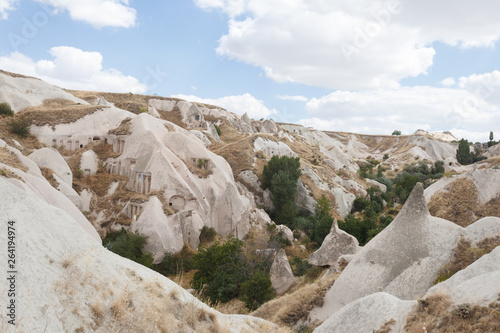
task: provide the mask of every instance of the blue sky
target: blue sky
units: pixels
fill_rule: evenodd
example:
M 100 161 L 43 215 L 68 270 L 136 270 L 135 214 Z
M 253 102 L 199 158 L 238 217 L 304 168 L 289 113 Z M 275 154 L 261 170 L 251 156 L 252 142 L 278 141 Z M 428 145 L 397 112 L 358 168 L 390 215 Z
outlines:
M 431 131 L 451 130 L 456 136 L 486 142 L 490 130 L 500 137 L 500 23 L 496 16 L 500 11 L 500 3 L 493 0 L 455 0 L 452 7 L 446 0 L 392 0 L 384 1 L 362 0 L 179 0 L 157 1 L 95 0 L 0 0 L 0 69 L 38 77 L 62 87 L 74 89 L 143 93 L 173 96 L 220 105 L 237 114 L 247 113 L 254 118 L 270 118 L 284 122 L 295 122 L 320 129 L 387 134 L 398 128 L 408 134 L 420 128 Z

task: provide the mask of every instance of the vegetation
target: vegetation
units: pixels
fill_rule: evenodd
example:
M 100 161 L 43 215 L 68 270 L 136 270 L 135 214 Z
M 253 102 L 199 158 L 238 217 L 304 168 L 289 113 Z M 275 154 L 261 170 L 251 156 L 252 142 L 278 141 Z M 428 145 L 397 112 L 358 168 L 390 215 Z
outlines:
M 275 208 L 272 215 L 274 221 L 278 224 L 289 224 L 297 216 L 298 212 L 295 201 L 297 182 L 301 174 L 299 158 L 292 158 L 285 156 L 273 156 L 266 166 L 263 167 L 262 184 L 263 189 L 269 189 L 272 195 L 272 201 Z
M 170 275 L 177 275 L 183 272 L 188 272 L 193 269 L 193 258 L 192 260 L 193 252 L 186 246 L 184 246 L 180 253 L 173 254 L 166 252 L 161 263 L 153 265 L 153 269 L 165 276 Z
M 194 275 L 191 286 L 214 304 L 220 302 L 227 302 L 232 299 L 241 296 L 249 308 L 252 309 L 261 304 L 274 297 L 273 287 L 269 288 L 270 283 L 269 271 L 270 263 L 263 258 L 261 261 L 253 262 L 246 257 L 243 252 L 243 242 L 230 236 L 224 243 L 216 242 L 209 247 L 201 249 L 198 253 L 193 256 L 194 264 L 194 268 L 198 269 Z
M 221 135 L 221 131 L 220 127 L 216 124 L 214 124 L 214 126 L 218 135 L 220 136 Z
M 29 136 L 30 132 L 30 125 L 29 121 L 22 117 L 18 117 L 20 118 L 15 118 L 11 120 L 8 124 L 8 128 L 10 132 L 19 136 L 20 137 L 25 138 Z
M 201 244 L 205 244 L 214 241 L 217 234 L 214 228 L 205 226 L 201 230 L 199 238 Z
M 472 159 L 471 158 L 470 149 L 468 140 L 464 139 L 459 140 L 459 144 L 458 148 L 456 152 L 457 161 L 462 165 L 466 165 L 471 164 Z
M 8 103 L 0 103 L 0 115 L 14 116 L 14 111 L 13 111 Z
M 147 241 L 147 236 L 137 233 L 126 232 L 123 228 L 119 231 L 108 233 L 106 237 L 103 240 L 103 245 L 111 251 L 121 256 L 129 259 L 150 268 L 152 267 L 153 258 L 151 253 L 143 251 L 143 247 Z
M 320 198 L 315 205 L 315 215 L 311 218 L 312 222 L 312 226 L 310 235 L 310 239 L 320 245 L 322 244 L 324 239 L 329 233 L 333 223 L 333 218 L 330 214 L 330 206 L 327 199 L 323 194 Z
M 399 130 L 394 130 L 391 135 L 396 136 L 400 136 L 401 135 L 401 131 Z

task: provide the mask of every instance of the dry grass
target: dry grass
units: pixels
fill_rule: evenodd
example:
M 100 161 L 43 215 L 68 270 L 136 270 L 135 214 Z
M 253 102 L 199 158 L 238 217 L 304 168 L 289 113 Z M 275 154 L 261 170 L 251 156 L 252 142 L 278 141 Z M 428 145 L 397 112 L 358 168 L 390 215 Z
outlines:
M 419 301 L 418 309 L 408 316 L 404 332 L 413 333 L 431 332 L 436 333 L 458 333 L 469 332 L 473 333 L 494 332 L 499 332 L 500 314 L 500 298 L 495 302 L 490 303 L 488 306 L 482 306 L 467 304 L 462 304 L 454 307 L 446 296 L 440 295 L 435 295 Z
M 9 127 L 8 125 L 13 118 L 11 117 L 0 115 L 0 138 L 4 141 L 10 146 L 20 150 L 23 155 L 28 155 L 32 153 L 34 149 L 39 149 L 45 146 L 45 145 L 41 143 L 35 135 L 29 135 L 25 138 L 20 137 L 13 134 L 9 131 Z M 17 145 L 14 141 L 14 138 L 22 147 L 22 148 Z M 16 115 L 14 118 L 20 117 Z
M 471 241 L 462 237 L 453 252 L 453 256 L 452 260 L 441 268 L 438 273 L 438 277 L 435 282 L 436 283 L 446 280 L 454 274 L 472 264 L 484 255 L 488 254 L 498 246 L 500 246 L 500 235 L 493 238 L 487 238 L 483 240 L 475 245 L 471 245 Z
M 21 162 L 16 154 L 10 152 L 10 150 L 4 147 L 0 147 L 0 162 L 7 165 L 21 170 L 27 173 L 28 169 L 22 162 Z
M 495 216 L 500 217 L 500 195 L 484 204 L 480 203 L 478 197 L 478 190 L 472 180 L 468 178 L 459 178 L 449 185 L 443 190 L 434 194 L 429 203 L 429 210 L 432 215 L 449 220 L 463 227 L 470 225 L 479 219 L 488 216 Z
M 451 184 L 446 187 L 444 191 L 437 192 L 432 196 L 428 206 L 431 215 L 449 220 L 463 227 L 465 227 L 471 224 L 477 220 L 475 213 L 479 205 L 477 189 L 472 180 L 467 178 L 459 178 Z
M 180 110 L 177 106 L 173 106 L 175 107 L 170 111 L 166 111 L 158 110 L 158 112 L 160 115 L 162 119 L 174 124 L 182 128 L 186 128 L 186 124 L 184 123 L 182 115 Z
M 268 302 L 250 314 L 253 316 L 259 317 L 274 323 L 280 326 L 285 326 L 292 327 L 301 321 L 306 321 L 310 311 L 316 307 L 323 305 L 324 300 L 324 296 L 339 274 L 333 274 L 322 280 L 309 284 L 305 284 L 298 287 L 293 291 Z
M 48 125 L 51 126 L 62 124 L 72 123 L 90 114 L 107 107 L 103 106 L 85 105 L 71 101 L 62 99 L 52 99 L 48 100 L 45 100 L 41 106 L 28 107 L 17 114 L 24 117 L 33 125 L 40 126 Z
M 394 325 L 396 321 L 392 318 L 390 320 L 385 323 L 384 324 L 380 329 L 372 331 L 374 332 L 372 333 L 390 333 L 392 329 L 392 325 Z
M 120 124 L 117 128 L 109 130 L 108 133 L 109 134 L 120 135 L 128 135 L 132 133 L 132 129 L 131 118 L 125 118 Z
M 45 167 L 40 167 L 41 172 L 44 177 L 51 185 L 53 187 L 58 190 L 59 184 L 56 179 L 55 179 L 53 170 Z
M 0 73 L 9 76 L 16 78 L 28 78 L 33 79 L 40 80 L 40 79 L 33 77 L 23 75 L 6 71 L 2 70 L 0 70 Z

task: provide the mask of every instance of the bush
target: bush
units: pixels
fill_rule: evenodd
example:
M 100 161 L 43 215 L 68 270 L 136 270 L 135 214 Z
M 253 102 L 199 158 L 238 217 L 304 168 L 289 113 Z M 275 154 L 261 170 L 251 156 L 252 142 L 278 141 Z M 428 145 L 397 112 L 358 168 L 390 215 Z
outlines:
M 302 276 L 307 273 L 306 272 L 311 266 L 308 262 L 307 260 L 303 260 L 298 257 L 296 257 L 289 263 L 292 267 L 293 272 L 295 276 Z
M 0 115 L 14 116 L 14 111 L 13 111 L 8 103 L 0 103 Z
M 238 295 L 240 284 L 245 281 L 246 261 L 243 255 L 243 243 L 239 240 L 230 236 L 225 243 L 216 242 L 209 247 L 201 249 L 197 254 L 193 255 L 193 265 L 198 271 L 194 275 L 190 285 L 204 296 L 208 297 L 212 303 L 225 302 Z
M 247 281 L 241 284 L 241 291 L 242 299 L 246 305 L 249 310 L 254 310 L 264 303 L 272 299 L 275 295 L 275 293 L 271 282 L 269 273 L 265 273 L 257 269 Z
M 23 138 L 28 137 L 30 133 L 30 123 L 25 118 L 21 117 L 22 118 L 13 119 L 8 123 L 8 127 L 10 132 L 19 136 Z
M 357 197 L 353 203 L 352 212 L 360 212 L 364 210 L 370 203 L 371 202 L 367 199 L 363 197 Z
M 148 111 L 147 108 L 142 108 L 141 106 L 140 111 L 140 113 L 146 113 Z
M 161 263 L 154 265 L 154 269 L 161 274 L 166 275 L 173 275 L 178 274 L 181 272 L 187 272 L 191 270 L 193 266 L 193 260 L 192 258 L 193 254 L 186 245 L 179 253 L 173 254 L 167 252 L 164 257 Z
M 137 233 L 131 233 L 127 232 L 122 228 L 120 231 L 108 233 L 104 239 L 103 244 L 106 248 L 115 253 L 150 268 L 152 267 L 153 258 L 151 253 L 143 251 L 143 248 L 147 241 L 148 236 Z
M 214 124 L 214 126 L 218 135 L 220 136 L 221 135 L 221 131 L 218 125 Z
M 217 233 L 214 228 L 205 226 L 201 230 L 199 238 L 201 244 L 204 244 L 212 242 L 215 238 L 217 234 Z
M 391 135 L 396 136 L 400 136 L 401 135 L 401 131 L 399 130 L 394 130 Z
M 470 149 L 468 140 L 462 139 L 459 141 L 459 145 L 456 152 L 456 157 L 458 162 L 462 165 L 466 165 L 471 164 L 472 159 L 471 158 Z
M 315 205 L 315 214 L 312 218 L 314 219 L 314 226 L 311 231 L 311 240 L 319 245 L 321 245 L 324 239 L 329 233 L 333 223 L 333 218 L 330 214 L 330 206 L 328 201 L 326 197 L 322 195 Z

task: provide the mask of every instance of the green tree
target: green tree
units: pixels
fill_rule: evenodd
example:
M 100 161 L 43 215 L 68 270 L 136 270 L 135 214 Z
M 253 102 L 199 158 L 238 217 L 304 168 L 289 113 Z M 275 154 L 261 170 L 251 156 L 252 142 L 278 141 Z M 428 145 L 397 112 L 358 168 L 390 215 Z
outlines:
M 333 223 L 333 218 L 330 214 L 330 206 L 328 200 L 323 194 L 319 199 L 315 205 L 315 213 L 313 217 L 315 222 L 315 224 L 311 232 L 311 240 L 315 242 L 319 245 L 321 245 L 324 239 L 329 233 Z
M 140 234 L 136 232 L 135 233 L 127 232 L 122 228 L 120 231 L 109 233 L 103 241 L 103 245 L 111 251 L 123 257 L 127 258 L 150 268 L 152 267 L 153 258 L 151 253 L 142 250 L 147 241 L 148 237 L 145 235 Z
M 254 310 L 264 303 L 272 299 L 275 295 L 275 293 L 271 282 L 269 273 L 263 272 L 259 270 L 256 270 L 249 279 L 245 282 L 241 284 L 241 291 L 242 299 L 245 303 L 248 309 Z
M 264 167 L 262 177 L 262 187 L 265 189 L 269 189 L 272 195 L 272 200 L 274 207 L 274 219 L 279 224 L 291 224 L 298 213 L 298 211 L 295 205 L 295 199 L 297 184 L 297 182 L 301 174 L 299 158 L 292 158 L 285 156 L 273 156 L 267 165 Z
M 494 136 L 492 131 L 490 131 L 489 140 L 489 141 L 493 141 L 494 140 Z
M 226 302 L 233 298 L 238 296 L 240 285 L 247 279 L 245 258 L 243 254 L 243 242 L 231 236 L 223 243 L 218 241 L 209 247 L 201 249 L 198 253 L 193 256 L 193 267 L 199 270 L 195 273 L 191 282 L 191 286 L 198 291 L 203 293 L 203 295 L 209 298 L 211 302 Z
M 456 152 L 457 161 L 462 165 L 467 165 L 471 163 L 471 156 L 469 144 L 468 140 L 464 139 L 460 139 L 458 148 Z
M 401 131 L 399 130 L 394 130 L 391 135 L 396 136 L 400 136 L 401 135 Z
M 14 111 L 13 111 L 8 103 L 0 103 L 0 115 L 3 114 L 3 115 L 12 116 L 14 115 Z

